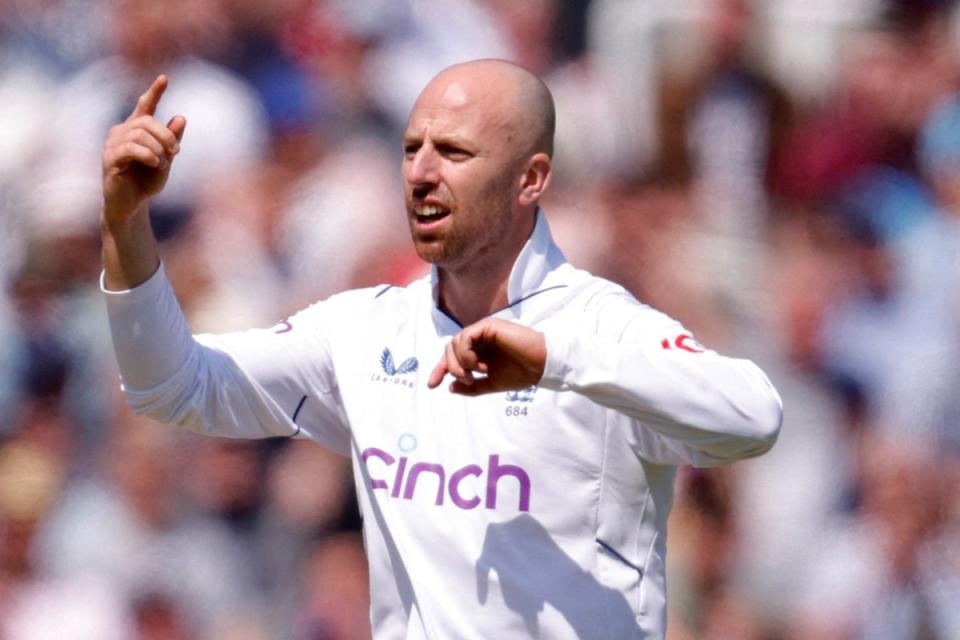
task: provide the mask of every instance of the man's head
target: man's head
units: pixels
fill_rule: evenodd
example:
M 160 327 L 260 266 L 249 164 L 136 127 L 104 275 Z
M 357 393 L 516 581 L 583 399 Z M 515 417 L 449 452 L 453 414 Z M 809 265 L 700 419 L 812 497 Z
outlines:
M 555 121 L 553 101 L 548 89 L 536 76 L 514 64 L 498 60 L 480 60 L 449 67 L 437 75 L 421 93 L 411 113 L 404 137 L 403 171 L 408 219 L 416 250 L 421 257 L 445 270 L 492 269 L 512 260 L 531 232 L 536 205 L 549 180 Z

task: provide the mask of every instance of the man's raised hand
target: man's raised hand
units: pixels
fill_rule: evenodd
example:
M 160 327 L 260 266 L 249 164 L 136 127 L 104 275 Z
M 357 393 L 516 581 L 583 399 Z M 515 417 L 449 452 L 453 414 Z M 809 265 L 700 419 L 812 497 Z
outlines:
M 175 116 L 165 125 L 154 117 L 157 106 L 167 86 L 167 77 L 161 74 L 139 98 L 130 116 L 122 123 L 110 128 L 102 157 L 103 169 L 104 223 L 110 226 L 126 224 L 139 211 L 163 188 L 167 180 L 174 156 L 179 152 L 179 147 L 186 125 L 186 120 L 181 116 Z
M 428 388 L 437 388 L 448 373 L 455 378 L 449 389 L 455 393 L 472 396 L 495 392 L 527 388 L 538 383 L 543 375 L 546 362 L 546 349 L 544 337 L 542 333 L 515 323 L 495 318 L 486 318 L 462 330 L 447 345 L 444 354 L 433 370 L 428 381 Z

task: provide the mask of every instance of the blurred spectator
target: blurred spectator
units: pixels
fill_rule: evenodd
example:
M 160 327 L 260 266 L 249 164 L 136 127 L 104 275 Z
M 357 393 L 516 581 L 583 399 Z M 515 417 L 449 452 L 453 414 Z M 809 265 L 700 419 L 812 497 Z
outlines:
M 684 65 L 670 59 L 664 66 L 658 94 L 657 146 L 653 174 L 659 182 L 688 190 L 695 219 L 685 238 L 688 249 L 702 266 L 703 285 L 714 306 L 725 311 L 731 326 L 753 323 L 761 312 L 759 274 L 765 270 L 766 253 L 761 242 L 768 226 L 773 171 L 782 152 L 783 140 L 794 114 L 787 92 L 764 70 L 756 50 L 758 27 L 752 4 L 746 0 L 710 0 L 697 25 L 699 47 L 685 47 Z
M 186 624 L 179 610 L 169 599 L 157 594 L 149 594 L 137 600 L 133 605 L 135 630 L 133 637 L 137 640 L 185 640 L 190 637 Z
M 677 502 L 676 509 L 670 517 L 683 536 L 690 539 L 677 541 L 677 556 L 673 560 L 674 572 L 672 588 L 674 599 L 674 609 L 679 615 L 678 623 L 698 637 L 702 635 L 711 601 L 723 587 L 733 558 L 731 553 L 736 537 L 728 477 L 722 473 L 688 470 L 677 480 L 685 486 L 682 492 L 683 499 Z
M 254 573 L 245 553 L 222 523 L 182 513 L 177 494 L 179 476 L 177 445 L 178 435 L 140 419 L 129 419 L 113 440 L 111 449 L 103 455 L 111 474 L 75 483 L 68 489 L 44 527 L 37 551 L 39 564 L 47 574 L 75 580 L 87 577 L 101 582 L 135 602 L 146 598 L 165 602 L 195 630 L 204 630 L 249 606 L 254 597 Z
M 656 173 L 662 181 L 691 187 L 696 195 L 698 214 L 707 228 L 716 233 L 753 236 L 762 231 L 766 214 L 766 195 L 773 168 L 778 160 L 784 135 L 790 123 L 792 109 L 786 91 L 760 69 L 755 52 L 748 49 L 755 33 L 751 3 L 746 0 L 710 0 L 701 28 L 704 34 L 698 40 L 703 48 L 695 62 L 686 61 L 687 69 L 666 69 L 660 93 Z
M 884 154 L 848 173 L 847 179 L 828 192 L 851 241 L 846 263 L 859 280 L 823 318 L 821 341 L 823 363 L 830 375 L 855 389 L 863 398 L 867 421 L 883 432 L 913 441 L 920 446 L 957 446 L 956 425 L 947 417 L 954 413 L 953 372 L 956 360 L 957 325 L 953 294 L 956 289 L 956 229 L 941 212 L 945 207 L 934 199 L 946 195 L 935 186 L 949 169 L 949 96 L 957 89 L 958 67 L 948 29 L 947 2 L 891 3 L 887 14 L 891 32 L 881 35 L 887 45 L 885 72 L 873 76 L 883 81 L 871 85 L 880 91 L 862 93 L 869 98 L 866 116 L 875 115 L 878 146 Z M 916 138 L 922 138 L 919 163 L 914 152 Z
M 899 66 L 900 53 L 895 39 L 890 33 L 873 31 L 853 35 L 847 42 L 845 64 L 841 67 L 839 84 L 824 106 L 815 109 L 789 135 L 777 169 L 776 182 L 778 189 L 787 199 L 805 206 L 813 206 L 827 199 L 845 183 L 855 178 L 864 167 L 885 162 L 894 163 L 899 152 L 893 124 L 900 118 L 896 115 L 900 77 Z
M 13 389 L 23 408 L 35 404 L 48 405 L 50 410 L 60 415 L 74 433 L 76 444 L 72 464 L 73 470 L 84 468 L 91 462 L 91 454 L 104 442 L 104 426 L 110 412 L 112 392 L 103 389 L 99 382 L 111 368 L 111 362 L 100 351 L 110 345 L 102 323 L 102 313 L 97 294 L 90 281 L 96 278 L 98 262 L 95 239 L 91 235 L 64 230 L 64 234 L 33 235 L 28 244 L 25 263 L 13 284 L 11 292 L 16 324 L 10 344 L 16 359 L 8 371 L 13 374 Z M 24 417 L 19 410 L 8 411 L 0 422 L 8 421 L 9 428 L 16 428 Z
M 960 595 L 960 577 L 955 550 L 955 532 L 945 526 L 943 501 L 949 494 L 942 475 L 942 462 L 930 453 L 896 442 L 870 437 L 863 440 L 858 459 L 861 495 L 858 510 L 836 522 L 820 536 L 826 544 L 800 577 L 800 586 L 791 637 L 848 638 L 953 638 L 960 632 L 960 622 L 953 604 Z
M 300 637 L 312 640 L 363 640 L 370 637 L 369 596 L 366 561 L 361 541 L 357 534 L 342 534 L 319 541 L 311 555 Z
M 0 6 L 0 30 L 7 45 L 20 53 L 22 57 L 50 70 L 58 76 L 71 72 L 101 54 L 106 34 L 109 0 L 47 0 L 43 2 L 33 2 L 29 0 L 5 0 Z
M 400 196 L 399 163 L 400 151 L 399 144 L 392 150 L 373 140 L 357 136 L 347 145 L 338 145 L 289 188 L 278 224 L 278 242 L 286 259 L 293 287 L 301 305 L 358 284 L 371 286 L 379 282 L 405 283 L 426 272 L 426 267 L 412 255 Z
M 932 199 L 918 182 L 901 174 L 889 172 L 870 175 L 868 183 L 855 184 L 860 202 L 847 204 L 851 242 L 847 266 L 860 280 L 823 318 L 820 344 L 822 363 L 830 375 L 848 385 L 854 385 L 864 397 L 867 419 L 877 427 L 901 438 L 921 443 L 946 445 L 952 438 L 941 421 L 953 395 L 950 372 L 956 361 L 956 316 L 947 303 L 945 292 L 957 287 L 946 267 L 955 260 L 956 237 L 941 226 Z
M 45 120 L 54 107 L 54 85 L 55 69 L 40 56 L 28 49 L 20 40 L 21 33 L 16 18 L 18 10 L 23 9 L 19 4 L 3 8 L 0 4 L 0 139 L 3 143 L 0 147 L 0 336 L 7 336 L 0 343 L 0 417 L 0 436 L 13 429 L 21 387 L 17 371 L 21 354 L 22 340 L 9 291 L 25 260 L 29 221 L 23 211 L 23 201 L 30 190 L 25 188 L 26 178 L 41 154 L 44 138 Z
M 785 194 L 809 204 L 829 198 L 867 167 L 884 165 L 907 171 L 914 169 L 913 143 L 919 129 L 933 107 L 957 88 L 958 68 L 946 7 L 953 2 L 904 0 L 889 3 L 885 21 L 880 26 L 849 37 L 839 86 L 826 105 L 791 134 L 778 171 L 778 186 Z
M 556 0 L 532 0 L 522 3 L 515 3 L 504 0 L 494 0 L 489 3 L 493 10 L 494 16 L 498 18 L 515 54 L 514 58 L 517 63 L 538 74 L 545 74 L 554 64 L 554 45 L 552 38 L 560 9 Z
M 624 165 L 623 158 L 611 153 L 612 148 L 624 143 L 623 137 L 628 136 L 629 126 L 621 118 L 611 98 L 620 88 L 605 70 L 603 64 L 596 56 L 588 55 L 557 67 L 544 78 L 554 96 L 558 112 L 556 139 L 556 158 L 553 170 L 556 190 L 545 208 L 548 212 L 558 205 L 574 208 L 591 201 L 603 187 L 603 183 L 607 178 L 621 179 L 634 177 L 639 171 L 637 166 Z M 582 126 L 586 122 L 591 123 L 589 127 Z
M 287 636 L 296 636 L 296 625 L 304 594 L 318 589 L 339 591 L 337 581 L 316 582 L 304 569 L 317 541 L 345 528 L 357 528 L 359 515 L 351 485 L 352 479 L 349 462 L 344 458 L 307 441 L 292 441 L 273 458 L 266 481 L 265 503 L 259 519 L 257 531 L 257 556 L 264 566 L 263 587 L 271 603 L 268 613 L 269 627 Z
M 487 4 L 478 0 L 452 0 L 438 4 L 427 0 L 410 0 L 400 3 L 380 2 L 350 3 L 337 1 L 346 22 L 354 29 L 370 35 L 376 34 L 382 42 L 367 55 L 364 67 L 364 83 L 373 101 L 399 126 L 403 126 L 420 88 L 438 71 L 452 64 L 476 58 L 513 58 L 508 39 Z
M 128 637 L 128 623 L 122 603 L 122 595 L 102 582 L 85 576 L 67 579 L 46 575 L 38 568 L 35 553 L 36 540 L 47 514 L 58 498 L 64 481 L 64 461 L 27 438 L 8 442 L 0 447 L 0 633 L 11 640 L 40 640 L 68 635 L 79 640 L 118 640 Z

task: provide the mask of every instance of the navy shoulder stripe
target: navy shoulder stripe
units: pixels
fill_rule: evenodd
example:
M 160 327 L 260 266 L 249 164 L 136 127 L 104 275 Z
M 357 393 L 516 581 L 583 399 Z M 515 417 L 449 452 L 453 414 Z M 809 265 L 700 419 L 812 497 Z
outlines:
M 297 425 L 296 431 L 288 437 L 293 438 L 297 436 L 301 432 L 301 427 L 296 422 L 299 415 L 307 399 L 307 395 L 304 395 L 300 400 L 298 404 L 295 409 L 291 419 L 292 422 Z
M 508 309 L 545 292 L 563 288 L 568 288 L 568 285 L 556 285 L 533 292 L 510 303 L 494 312 L 495 313 Z

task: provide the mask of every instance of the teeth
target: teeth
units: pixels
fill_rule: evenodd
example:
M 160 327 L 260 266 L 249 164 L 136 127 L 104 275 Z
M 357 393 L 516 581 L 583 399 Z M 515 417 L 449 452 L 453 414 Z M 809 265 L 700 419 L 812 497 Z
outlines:
M 434 205 L 422 205 L 415 208 L 415 212 L 418 217 L 430 218 L 442 216 L 446 214 L 447 210 Z

